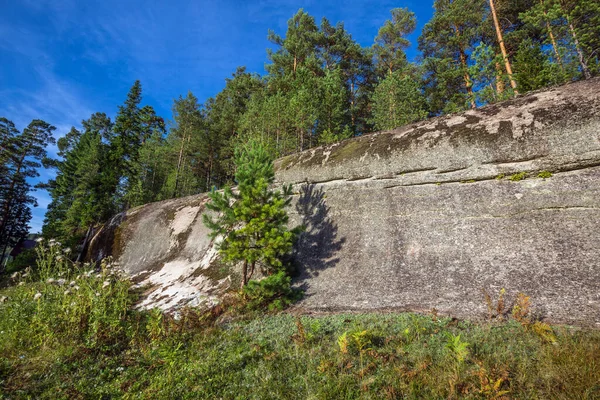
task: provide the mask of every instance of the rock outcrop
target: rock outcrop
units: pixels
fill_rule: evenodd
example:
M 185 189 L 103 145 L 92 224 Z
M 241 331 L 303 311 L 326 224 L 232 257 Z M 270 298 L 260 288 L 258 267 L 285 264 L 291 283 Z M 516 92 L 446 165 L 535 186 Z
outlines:
M 480 317 L 486 315 L 485 291 L 493 298 L 505 287 L 509 302 L 519 291 L 531 296 L 536 312 L 550 321 L 600 326 L 600 246 L 597 238 L 600 231 L 600 80 L 596 79 L 559 87 L 463 113 L 433 119 L 393 130 L 371 134 L 276 160 L 276 178 L 279 183 L 293 183 L 296 192 L 290 213 L 293 223 L 302 223 L 308 228 L 298 243 L 296 257 L 299 273 L 295 281 L 307 293 L 298 306 L 307 310 L 364 310 L 390 309 L 440 312 L 461 317 Z M 171 309 L 183 304 L 201 305 L 215 302 L 222 291 L 239 281 L 238 272 L 221 265 L 200 218 L 207 198 L 203 195 L 145 205 L 117 217 L 95 236 L 90 253 L 96 258 L 111 254 L 142 283 L 152 285 L 143 305 Z

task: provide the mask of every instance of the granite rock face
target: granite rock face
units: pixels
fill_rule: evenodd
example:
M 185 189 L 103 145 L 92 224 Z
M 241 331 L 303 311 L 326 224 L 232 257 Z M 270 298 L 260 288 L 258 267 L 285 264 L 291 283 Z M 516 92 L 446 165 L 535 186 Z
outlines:
M 476 318 L 486 316 L 485 291 L 493 298 L 505 287 L 509 304 L 519 291 L 531 296 L 536 313 L 550 321 L 600 326 L 600 109 L 600 79 L 596 79 L 551 89 L 490 106 L 364 136 L 276 160 L 276 181 L 295 185 L 295 197 L 290 213 L 293 224 L 302 223 L 308 227 L 297 245 L 296 262 L 299 272 L 294 281 L 307 292 L 298 307 L 308 310 L 363 310 L 390 309 L 440 312 L 460 317 Z M 131 274 L 140 274 L 140 282 L 154 285 L 144 304 L 170 309 L 182 304 L 212 304 L 229 285 L 237 285 L 239 274 L 220 265 L 200 218 L 207 197 L 201 195 L 147 205 L 117 217 L 95 236 L 90 256 L 97 258 L 112 253 Z

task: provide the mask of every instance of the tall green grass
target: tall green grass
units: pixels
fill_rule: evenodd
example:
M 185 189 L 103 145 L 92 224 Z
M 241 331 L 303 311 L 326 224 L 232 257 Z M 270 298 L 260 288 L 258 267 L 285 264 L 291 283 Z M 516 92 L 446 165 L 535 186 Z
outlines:
M 117 271 L 119 267 L 109 262 L 96 266 L 80 266 L 70 262 L 58 245 L 40 247 L 39 268 L 13 281 L 13 285 L 0 293 L 8 298 L 0 304 L 0 398 L 21 399 L 106 399 L 115 398 L 148 399 L 394 399 L 406 398 L 447 399 L 600 399 L 600 332 L 559 326 L 549 327 L 550 331 L 532 328 L 534 323 L 523 316 L 527 301 L 522 301 L 517 320 L 479 324 L 411 313 L 309 316 L 297 317 L 286 313 L 245 316 L 233 313 L 244 308 L 224 305 L 222 309 L 204 313 L 191 309 L 182 310 L 176 315 L 166 315 L 157 310 L 140 312 L 133 309 L 136 298 L 129 281 Z

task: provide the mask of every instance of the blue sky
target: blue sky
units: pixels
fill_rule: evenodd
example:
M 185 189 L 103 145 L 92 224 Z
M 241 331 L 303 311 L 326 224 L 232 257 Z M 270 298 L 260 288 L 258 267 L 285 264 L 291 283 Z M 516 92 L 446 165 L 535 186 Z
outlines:
M 324 16 L 334 23 L 342 21 L 355 40 L 364 46 L 371 46 L 379 28 L 390 16 L 389 10 L 396 7 L 408 7 L 417 14 L 418 26 L 411 39 L 414 46 L 408 52 L 410 59 L 416 56 L 416 39 L 423 24 L 431 17 L 433 0 L 417 1 L 357 1 L 231 0 L 211 1 L 172 0 L 168 1 L 106 0 L 0 0 L 0 115 L 12 120 L 20 130 L 37 117 L 57 126 L 56 137 L 60 137 L 98 110 L 114 117 L 118 105 L 123 103 L 128 90 L 136 79 L 142 80 L 144 104 L 152 105 L 160 116 L 170 120 L 173 99 L 191 90 L 202 102 L 218 93 L 237 66 L 245 65 L 251 72 L 264 73 L 267 48 L 273 46 L 266 40 L 268 28 L 284 36 L 288 19 L 301 7 L 319 22 Z M 39 207 L 33 209 L 32 232 L 39 231 L 50 199 L 46 191 L 36 191 Z M 42 170 L 40 180 L 53 177 L 52 171 Z M 52 147 L 47 150 L 53 156 L 57 149 Z

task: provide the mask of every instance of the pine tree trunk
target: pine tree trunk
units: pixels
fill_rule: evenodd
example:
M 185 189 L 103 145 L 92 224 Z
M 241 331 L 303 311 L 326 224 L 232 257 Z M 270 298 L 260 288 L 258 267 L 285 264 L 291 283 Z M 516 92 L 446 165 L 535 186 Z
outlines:
M 502 69 L 499 63 L 497 62 L 495 63 L 496 71 L 496 93 L 499 95 L 503 93 L 505 89 L 504 80 L 503 82 L 502 73 Z
M 254 273 L 255 269 L 256 261 L 253 261 L 251 265 L 250 274 L 249 272 L 248 279 L 251 279 Z
M 247 275 L 248 265 L 248 261 L 246 260 L 244 260 L 242 272 L 242 278 L 241 289 L 243 289 L 246 285 L 248 281 Z
M 576 32 L 572 23 L 566 12 L 565 15 L 575 46 L 578 57 L 585 79 L 591 79 L 591 74 L 588 67 L 583 54 Z
M 174 188 L 173 197 L 177 197 L 178 186 L 179 182 L 179 176 L 182 163 L 184 146 L 185 140 L 185 134 L 183 138 L 182 137 L 181 145 L 179 153 L 178 162 L 176 171 L 176 175 Z
M 496 32 L 497 33 L 497 37 L 502 54 L 505 65 L 506 71 L 508 75 L 510 82 L 512 88 L 513 88 L 515 95 L 518 95 L 517 87 L 516 82 L 513 77 L 513 74 L 511 66 L 506 50 L 501 29 L 496 12 L 494 4 L 494 0 L 489 0 L 490 7 Z
M 543 0 L 540 0 L 540 4 L 541 4 L 548 33 L 551 40 L 551 43 L 558 62 L 561 69 L 562 70 L 564 70 L 564 68 L 561 57 L 560 56 L 554 34 L 549 21 L 548 22 L 547 12 L 545 9 Z
M 351 108 L 350 106 L 351 114 L 351 124 L 354 130 L 355 122 L 355 110 L 354 106 L 355 102 L 355 97 L 354 86 L 355 86 L 354 82 L 351 82 L 351 103 L 350 101 Z
M 462 45 L 459 45 L 459 55 L 460 61 L 463 69 L 464 75 L 463 73 L 463 78 L 465 82 L 465 87 L 467 91 L 469 98 L 470 104 L 472 109 L 476 108 L 476 104 L 474 100 L 473 92 L 472 87 L 473 85 L 470 76 L 468 72 L 468 68 L 466 60 L 466 55 Z M 460 32 L 457 26 L 453 25 L 454 30 L 457 37 L 460 38 Z
M 81 250 L 76 260 L 77 262 L 81 262 L 82 261 L 88 247 L 92 230 L 93 228 L 93 224 L 90 224 L 87 230 L 83 245 Z

